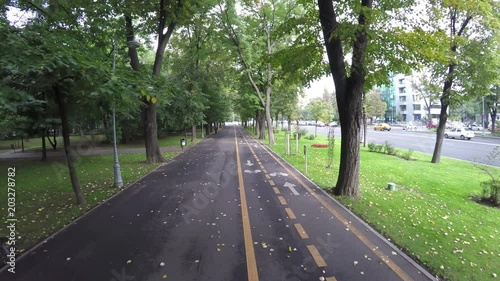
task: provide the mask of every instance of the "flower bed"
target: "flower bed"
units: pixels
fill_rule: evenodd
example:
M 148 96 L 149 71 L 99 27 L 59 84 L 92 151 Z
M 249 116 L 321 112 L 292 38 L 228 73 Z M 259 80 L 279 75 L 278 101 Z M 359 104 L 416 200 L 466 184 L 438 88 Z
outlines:
M 315 148 L 328 148 L 328 144 L 312 144 L 311 146 Z

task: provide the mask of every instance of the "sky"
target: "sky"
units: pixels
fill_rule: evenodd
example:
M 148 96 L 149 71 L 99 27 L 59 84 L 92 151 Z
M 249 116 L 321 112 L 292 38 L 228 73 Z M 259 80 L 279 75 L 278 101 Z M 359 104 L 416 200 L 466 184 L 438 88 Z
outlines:
M 334 90 L 334 85 L 333 80 L 331 76 L 323 76 L 318 80 L 312 81 L 310 87 L 305 89 L 305 96 L 299 100 L 299 104 L 304 106 L 312 99 L 317 97 L 321 97 L 323 94 L 325 88 L 329 92 L 333 92 Z

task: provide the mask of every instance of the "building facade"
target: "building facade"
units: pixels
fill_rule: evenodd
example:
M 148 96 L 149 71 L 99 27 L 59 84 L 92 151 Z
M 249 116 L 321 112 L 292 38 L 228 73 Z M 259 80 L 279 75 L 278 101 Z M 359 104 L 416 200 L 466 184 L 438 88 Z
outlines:
M 439 120 L 440 110 L 441 106 L 439 100 L 435 101 L 430 105 L 429 103 L 431 116 L 428 116 L 428 112 L 427 108 L 429 101 L 420 93 L 414 89 L 414 84 L 419 82 L 418 77 L 401 74 L 394 74 L 391 78 L 391 85 L 379 87 L 383 99 L 387 104 L 387 110 L 384 117 L 386 122 L 393 122 L 398 120 L 406 122 L 427 121 L 432 117 L 433 124 L 437 124 Z

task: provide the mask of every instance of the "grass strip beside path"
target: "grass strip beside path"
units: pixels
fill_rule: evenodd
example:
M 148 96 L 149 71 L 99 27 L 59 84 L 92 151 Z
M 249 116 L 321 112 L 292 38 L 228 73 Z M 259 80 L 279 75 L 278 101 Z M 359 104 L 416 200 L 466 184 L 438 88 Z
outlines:
M 431 155 L 414 152 L 410 161 L 393 156 L 372 152 L 362 146 L 361 151 L 360 182 L 360 199 L 339 197 L 335 198 L 388 238 L 416 260 L 428 267 L 436 274 L 455 281 L 472 281 L 495 280 L 500 278 L 500 209 L 482 205 L 471 200 L 471 196 L 480 196 L 481 192 L 480 182 L 489 178 L 468 162 L 442 157 L 439 164 L 431 164 Z M 285 156 L 284 149 L 284 133 L 277 133 L 277 144 L 270 148 L 324 189 L 330 189 L 336 184 L 340 154 L 340 140 L 336 139 L 334 167 L 327 170 L 327 148 L 312 148 L 312 144 L 328 144 L 326 137 L 320 135 L 314 140 L 309 140 L 302 137 L 299 143 L 299 155 Z M 304 145 L 308 146 L 308 174 L 305 173 L 305 158 L 303 154 Z M 397 183 L 397 191 L 386 190 L 389 182 Z M 290 146 L 295 153 L 295 139 Z

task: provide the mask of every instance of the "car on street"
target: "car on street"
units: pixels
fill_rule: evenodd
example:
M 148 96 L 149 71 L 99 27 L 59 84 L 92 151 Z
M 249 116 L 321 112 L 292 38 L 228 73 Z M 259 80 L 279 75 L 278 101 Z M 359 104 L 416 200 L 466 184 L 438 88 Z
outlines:
M 469 129 L 471 129 L 473 131 L 482 131 L 483 129 L 484 128 L 476 124 L 471 124 L 470 126 L 469 124 Z
M 379 123 L 375 125 L 374 128 L 375 131 L 389 131 L 391 130 L 391 126 L 389 124 L 385 123 Z
M 474 132 L 463 127 L 456 127 L 446 131 L 445 132 L 444 137 L 446 138 L 450 138 L 459 139 L 457 138 L 463 139 L 461 140 L 468 139 L 469 140 L 475 136 Z

